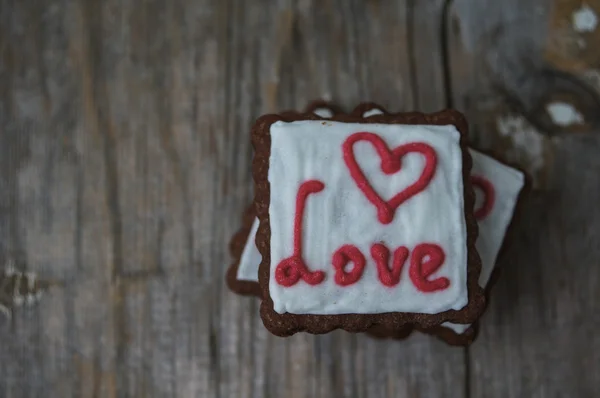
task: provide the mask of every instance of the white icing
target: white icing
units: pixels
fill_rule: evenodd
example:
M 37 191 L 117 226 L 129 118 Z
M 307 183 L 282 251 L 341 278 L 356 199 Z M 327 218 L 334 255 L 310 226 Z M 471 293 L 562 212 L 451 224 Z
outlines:
M 362 116 L 365 118 L 367 118 L 371 116 L 383 114 L 383 111 L 377 108 L 373 108 L 369 110 L 365 112 L 364 112 Z
M 587 5 L 583 5 L 583 6 L 572 14 L 572 23 L 576 32 L 591 32 L 595 30 L 597 26 L 598 22 L 597 16 L 593 9 Z
M 360 124 L 314 121 L 296 121 L 291 123 L 277 122 L 271 126 L 271 152 L 268 178 L 270 183 L 271 271 L 269 288 L 275 311 L 282 313 L 325 314 L 402 312 L 437 313 L 450 309 L 459 310 L 467 304 L 466 269 L 466 232 L 463 209 L 462 157 L 459 143 L 460 135 L 453 126 L 414 126 L 383 124 Z M 370 203 L 351 177 L 342 157 L 342 144 L 349 135 L 361 131 L 376 133 L 392 148 L 411 142 L 426 142 L 436 150 L 438 159 L 436 173 L 427 189 L 408 200 L 397 209 L 393 221 L 386 225 L 379 223 L 375 207 Z M 403 268 L 401 282 L 393 288 L 384 287 L 378 280 L 376 266 L 370 255 L 370 246 L 377 242 L 384 242 L 392 251 L 402 245 L 412 250 L 419 243 L 434 243 L 442 246 L 446 256 L 443 266 L 428 279 L 447 277 L 451 283 L 447 289 L 429 293 L 419 292 L 408 277 L 409 260 Z M 292 255 L 293 224 L 297 191 L 301 183 L 311 179 L 324 181 L 325 189 L 308 197 L 303 222 L 303 258 L 311 270 L 323 270 L 328 274 L 322 284 L 311 286 L 301 280 L 291 287 L 283 287 L 274 280 L 274 272 L 280 261 Z M 380 160 L 371 144 L 360 141 L 354 145 L 354 154 L 362 170 L 381 197 L 388 199 L 415 181 L 422 172 L 426 160 L 419 154 L 410 154 L 404 157 L 401 172 L 390 175 L 381 172 Z M 338 286 L 334 281 L 334 269 L 331 263 L 332 254 L 343 244 L 355 244 L 366 257 L 366 265 L 362 278 L 351 286 Z
M 486 155 L 471 149 L 469 151 L 473 159 L 472 175 L 479 175 L 488 179 L 493 185 L 495 189 L 495 200 L 491 212 L 484 218 L 478 221 L 479 229 L 479 236 L 475 244 L 482 261 L 482 269 L 479 279 L 480 286 L 485 287 L 491 275 L 507 229 L 512 217 L 519 194 L 524 184 L 524 177 L 521 172 L 505 165 Z M 464 333 L 471 325 L 445 323 L 441 325 L 451 329 L 460 334 Z M 476 188 L 476 195 L 480 198 L 482 193 Z
M 248 239 L 241 256 L 237 272 L 237 280 L 258 281 L 257 277 L 258 267 L 262 259 L 262 257 L 255 245 L 255 239 L 259 223 L 258 219 L 255 218 L 250 231 Z
M 323 118 L 330 118 L 334 115 L 333 114 L 332 110 L 328 108 L 322 107 L 323 108 L 318 108 L 313 111 L 313 113 Z

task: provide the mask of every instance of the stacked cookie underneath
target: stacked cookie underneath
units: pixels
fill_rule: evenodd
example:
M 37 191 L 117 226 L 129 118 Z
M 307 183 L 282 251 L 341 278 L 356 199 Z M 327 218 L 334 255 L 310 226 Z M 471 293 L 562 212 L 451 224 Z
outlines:
M 523 173 L 467 146 L 467 122 L 459 112 L 447 110 L 431 114 L 415 113 L 391 113 L 373 103 L 360 104 L 348 115 L 322 100 L 310 104 L 304 112 L 288 112 L 262 116 L 252 128 L 252 142 L 255 150 L 253 169 L 255 199 L 242 216 L 242 227 L 231 240 L 230 248 L 234 261 L 227 273 L 227 285 L 235 293 L 262 298 L 260 314 L 266 328 L 275 335 L 288 336 L 298 332 L 326 333 L 335 329 L 367 333 L 375 337 L 405 338 L 414 330 L 436 336 L 453 345 L 469 345 L 477 336 L 478 320 L 483 312 L 496 274 L 495 265 L 525 183 Z

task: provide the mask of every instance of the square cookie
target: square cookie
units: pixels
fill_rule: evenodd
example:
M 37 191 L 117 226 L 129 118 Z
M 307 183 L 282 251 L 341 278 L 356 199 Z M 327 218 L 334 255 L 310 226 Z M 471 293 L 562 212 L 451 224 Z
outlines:
M 253 165 L 256 197 L 255 205 L 260 224 L 255 242 L 263 259 L 258 273 L 262 294 L 261 316 L 266 327 L 275 334 L 285 336 L 300 331 L 323 333 L 338 328 L 356 332 L 375 326 L 399 330 L 413 324 L 423 327 L 438 325 L 443 322 L 468 323 L 476 320 L 485 305 L 483 293 L 477 282 L 481 265 L 474 244 L 478 230 L 473 213 L 474 194 L 468 178 L 471 165 L 470 155 L 464 148 L 465 120 L 459 112 L 445 111 L 434 114 L 415 113 L 392 115 L 376 115 L 369 118 L 336 115 L 329 121 L 310 115 L 268 115 L 260 118 L 253 128 L 252 137 L 256 153 Z

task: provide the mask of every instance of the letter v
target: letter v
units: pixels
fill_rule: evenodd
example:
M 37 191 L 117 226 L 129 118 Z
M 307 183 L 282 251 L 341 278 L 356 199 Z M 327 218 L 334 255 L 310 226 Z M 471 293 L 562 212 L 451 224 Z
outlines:
M 388 248 L 383 244 L 378 243 L 371 246 L 371 255 L 376 264 L 379 279 L 385 286 L 392 287 L 396 285 L 400 282 L 401 272 L 409 254 L 408 248 L 401 246 L 394 251 L 392 269 L 388 267 L 389 262 L 390 252 Z

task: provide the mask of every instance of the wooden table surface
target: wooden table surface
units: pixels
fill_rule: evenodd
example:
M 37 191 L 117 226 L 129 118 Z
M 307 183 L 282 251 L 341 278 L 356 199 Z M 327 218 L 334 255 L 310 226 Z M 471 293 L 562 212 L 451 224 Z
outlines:
M 15 277 L 3 277 L 0 303 L 13 309 L 11 318 L 0 313 L 0 397 L 519 397 L 591 397 L 600 395 L 600 61 L 599 1 L 549 0 L 306 0 L 302 1 L 184 0 L 0 0 L 0 270 L 7 275 L 11 261 L 19 272 L 35 272 L 41 282 L 51 284 L 36 304 L 17 306 L 7 286 Z M 406 342 L 379 341 L 338 331 L 325 336 L 298 335 L 285 339 L 271 337 L 261 326 L 256 299 L 238 297 L 226 289 L 223 276 L 230 259 L 226 246 L 252 196 L 248 127 L 261 113 L 301 107 L 314 98 L 330 98 L 349 110 L 361 100 L 375 100 L 391 110 L 436 110 L 452 106 L 468 114 L 474 144 L 494 150 L 529 171 L 535 187 L 516 226 L 515 241 L 501 265 L 504 269 L 483 322 L 479 340 L 469 348 L 451 348 L 431 337 L 415 334 Z

